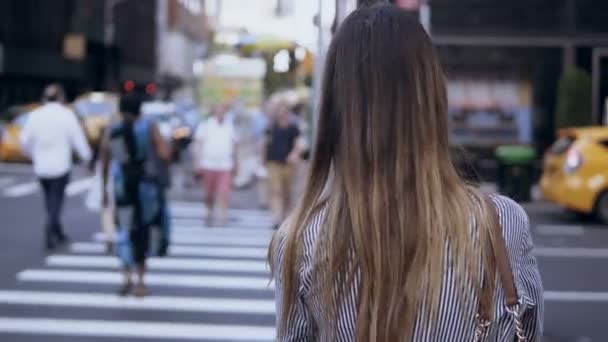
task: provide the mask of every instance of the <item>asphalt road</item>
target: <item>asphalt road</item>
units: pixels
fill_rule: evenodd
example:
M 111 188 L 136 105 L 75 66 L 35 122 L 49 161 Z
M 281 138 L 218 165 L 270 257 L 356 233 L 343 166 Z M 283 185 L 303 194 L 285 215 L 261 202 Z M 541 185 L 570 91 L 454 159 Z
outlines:
M 72 239 L 72 244 L 49 255 L 42 251 L 42 203 L 37 186 L 28 167 L 0 164 L 0 341 L 15 342 L 43 341 L 47 342 L 186 341 L 272 341 L 274 334 L 274 297 L 264 259 L 266 246 L 272 233 L 268 213 L 256 208 L 255 194 L 251 191 L 237 191 L 234 195 L 230 226 L 223 229 L 205 228 L 202 219 L 201 195 L 195 184 L 186 184 L 185 191 L 174 194 L 172 204 L 175 242 L 170 257 L 150 261 L 150 296 L 143 300 L 118 298 L 114 294 L 120 281 L 115 258 L 104 254 L 102 244 L 96 241 L 95 233 L 99 231 L 98 217 L 84 208 L 83 199 L 89 180 L 84 172 L 74 172 L 64 215 L 66 229 Z M 606 271 L 608 259 L 608 227 L 570 215 L 549 203 L 535 202 L 524 206 L 530 216 L 538 259 L 546 291 L 546 341 L 608 342 L 608 275 Z

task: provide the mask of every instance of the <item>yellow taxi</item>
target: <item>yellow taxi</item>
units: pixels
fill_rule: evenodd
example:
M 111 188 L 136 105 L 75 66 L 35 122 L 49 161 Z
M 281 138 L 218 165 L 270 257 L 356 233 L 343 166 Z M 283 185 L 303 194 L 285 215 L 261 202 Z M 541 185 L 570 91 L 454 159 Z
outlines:
M 20 134 L 30 112 L 39 107 L 41 105 L 37 103 L 31 103 L 33 104 L 22 105 L 11 107 L 8 111 L 13 113 L 12 116 L 14 117 L 10 123 L 6 125 L 2 133 L 0 143 L 0 160 L 12 162 L 26 162 L 30 160 L 26 153 L 22 148 L 20 142 Z
M 585 214 L 595 214 L 603 221 L 608 223 L 608 127 L 589 127 L 559 130 L 558 139 L 545 155 L 541 180 L 540 184 L 543 195 L 547 200 L 554 202 L 570 210 Z
M 80 96 L 73 102 L 72 107 L 79 117 L 82 123 L 89 141 L 93 146 L 97 146 L 101 140 L 102 135 L 109 122 L 112 115 L 118 112 L 118 104 L 119 100 L 117 95 L 109 92 L 90 92 Z

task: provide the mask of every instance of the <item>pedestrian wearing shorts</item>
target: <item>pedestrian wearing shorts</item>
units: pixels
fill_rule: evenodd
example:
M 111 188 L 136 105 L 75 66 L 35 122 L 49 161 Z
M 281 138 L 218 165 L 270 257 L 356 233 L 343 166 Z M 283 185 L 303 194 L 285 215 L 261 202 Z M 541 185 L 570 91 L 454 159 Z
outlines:
M 205 195 L 205 204 L 207 208 L 207 225 L 215 224 L 222 225 L 227 224 L 227 213 L 232 185 L 232 178 L 237 168 L 236 149 L 236 132 L 231 119 L 226 115 L 230 106 L 226 104 L 221 104 L 216 107 L 212 116 L 198 127 L 195 135 L 194 150 L 194 162 L 199 177 L 202 181 Z

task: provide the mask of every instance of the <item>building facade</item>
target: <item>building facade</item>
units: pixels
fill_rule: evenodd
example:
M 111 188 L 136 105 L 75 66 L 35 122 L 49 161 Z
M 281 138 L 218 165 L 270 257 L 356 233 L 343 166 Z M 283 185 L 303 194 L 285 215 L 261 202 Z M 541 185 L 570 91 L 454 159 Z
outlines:
M 179 84 L 182 79 L 191 78 L 193 60 L 197 55 L 195 51 L 206 39 L 203 0 L 55 0 L 51 1 L 31 0 L 5 0 L 0 2 L 0 109 L 14 104 L 38 101 L 44 86 L 51 82 L 59 82 L 65 86 L 70 98 L 89 90 L 105 90 L 118 91 L 127 79 L 137 84 L 164 83 L 168 78 Z

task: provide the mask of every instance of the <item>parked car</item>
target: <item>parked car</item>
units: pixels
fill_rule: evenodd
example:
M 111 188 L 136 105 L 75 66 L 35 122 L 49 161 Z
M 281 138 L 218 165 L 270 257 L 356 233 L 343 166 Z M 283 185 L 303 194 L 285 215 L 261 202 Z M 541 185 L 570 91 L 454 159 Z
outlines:
M 89 92 L 80 96 L 73 102 L 72 107 L 79 117 L 89 141 L 94 148 L 100 143 L 103 133 L 113 115 L 118 112 L 118 95 L 107 92 Z
M 588 127 L 559 130 L 558 139 L 548 151 L 545 156 L 543 166 L 543 172 L 540 183 L 542 192 L 545 198 L 572 211 L 585 214 L 594 214 L 604 222 L 608 224 L 608 127 Z
M 20 141 L 20 137 L 21 131 L 29 115 L 29 111 L 28 113 L 23 113 L 11 121 L 4 129 L 0 143 L 0 160 L 12 162 L 26 162 L 30 160 L 27 154 L 22 148 Z

